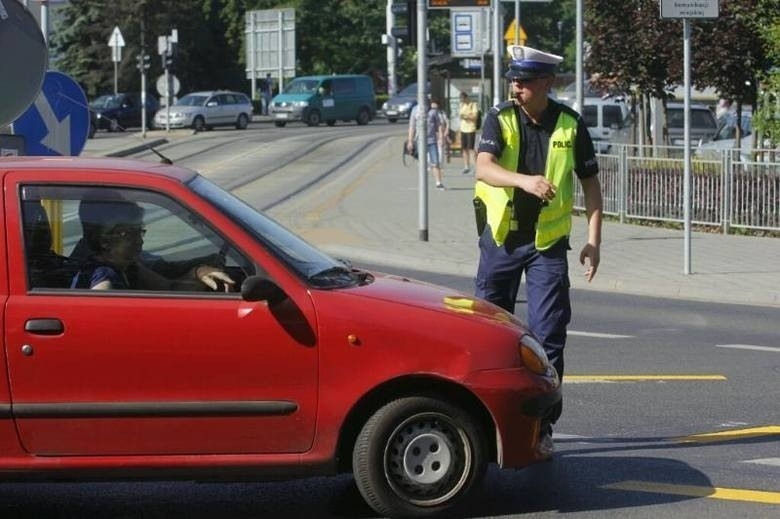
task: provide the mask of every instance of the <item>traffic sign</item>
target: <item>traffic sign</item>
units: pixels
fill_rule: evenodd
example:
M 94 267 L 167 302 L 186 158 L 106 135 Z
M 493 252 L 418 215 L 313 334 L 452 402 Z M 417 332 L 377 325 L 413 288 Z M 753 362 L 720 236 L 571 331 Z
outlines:
M 112 60 L 116 63 L 121 61 L 121 48 L 125 46 L 124 40 L 120 30 L 116 25 L 109 39 L 108 44 L 112 49 Z
M 158 77 L 156 81 L 156 89 L 160 96 L 165 96 L 168 94 L 166 86 L 166 76 L 163 74 Z M 180 82 L 176 76 L 170 73 L 171 82 L 170 89 L 170 95 L 174 96 L 178 94 L 180 90 Z
M 660 7 L 661 18 L 719 18 L 719 0 L 698 0 L 694 1 L 674 0 L 661 0 Z
M 45 75 L 41 90 L 32 105 L 12 123 L 13 133 L 25 137 L 26 155 L 57 155 L 76 156 L 80 154 L 86 143 L 90 120 L 86 97 L 80 85 L 70 77 L 60 72 L 48 71 Z

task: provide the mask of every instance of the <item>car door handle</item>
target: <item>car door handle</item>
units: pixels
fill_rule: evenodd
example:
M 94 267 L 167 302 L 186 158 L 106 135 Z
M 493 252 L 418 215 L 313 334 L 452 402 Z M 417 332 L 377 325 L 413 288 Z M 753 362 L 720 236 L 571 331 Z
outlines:
M 48 335 L 54 335 L 64 333 L 64 325 L 59 319 L 53 318 L 41 318 L 39 319 L 30 319 L 25 322 L 25 331 L 33 334 Z

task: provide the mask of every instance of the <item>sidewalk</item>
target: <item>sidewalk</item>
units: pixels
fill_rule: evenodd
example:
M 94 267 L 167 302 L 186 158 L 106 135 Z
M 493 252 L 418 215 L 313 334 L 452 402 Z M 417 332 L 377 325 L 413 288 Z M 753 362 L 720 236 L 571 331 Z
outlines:
M 445 191 L 434 190 L 432 178 L 428 178 L 427 241 L 420 240 L 421 225 L 417 163 L 404 167 L 399 153 L 403 136 L 387 140 L 350 167 L 350 175 L 319 188 L 305 200 L 298 200 L 272 211 L 271 215 L 308 240 L 337 257 L 346 258 L 357 264 L 365 263 L 473 277 L 478 260 L 477 239 L 471 202 L 474 182 L 473 174 L 463 175 L 459 156 L 444 166 Z M 600 269 L 591 284 L 584 281 L 578 256 L 586 236 L 585 216 L 575 216 L 569 258 L 572 288 L 704 301 L 780 307 L 780 239 L 737 236 L 697 232 L 691 235 L 692 274 L 683 275 L 683 231 L 608 222 L 604 224 Z M 99 155 L 91 144 L 85 154 Z

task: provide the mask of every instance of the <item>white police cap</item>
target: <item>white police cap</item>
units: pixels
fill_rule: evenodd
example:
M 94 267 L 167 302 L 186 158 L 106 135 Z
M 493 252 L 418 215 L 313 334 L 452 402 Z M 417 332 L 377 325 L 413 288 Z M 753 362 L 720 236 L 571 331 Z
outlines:
M 508 70 L 504 76 L 509 79 L 515 78 L 524 79 L 531 79 L 539 77 L 549 76 L 554 74 L 558 64 L 562 62 L 563 58 L 557 55 L 540 51 L 531 47 L 516 45 L 511 45 L 507 47 L 507 51 L 511 59 Z

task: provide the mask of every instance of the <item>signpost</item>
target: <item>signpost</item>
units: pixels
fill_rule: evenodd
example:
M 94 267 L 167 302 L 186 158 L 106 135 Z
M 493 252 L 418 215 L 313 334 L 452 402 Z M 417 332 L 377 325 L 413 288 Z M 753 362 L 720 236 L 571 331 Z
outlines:
M 112 48 L 112 60 L 114 64 L 114 94 L 118 94 L 118 63 L 121 62 L 122 56 L 122 48 L 125 44 L 122 34 L 118 26 L 115 26 L 108 42 L 108 46 Z
M 691 69 L 690 18 L 717 18 L 719 9 L 718 0 L 661 0 L 660 7 L 661 18 L 682 18 L 683 22 L 684 86 L 684 187 L 683 192 L 684 226 L 684 274 L 689 275 L 691 271 L 691 170 L 690 125 Z
M 60 72 L 48 71 L 45 75 L 42 87 L 33 104 L 12 123 L 13 134 L 23 136 L 25 140 L 26 155 L 52 155 L 79 156 L 86 142 L 90 121 L 86 96 L 78 83 L 68 76 Z

